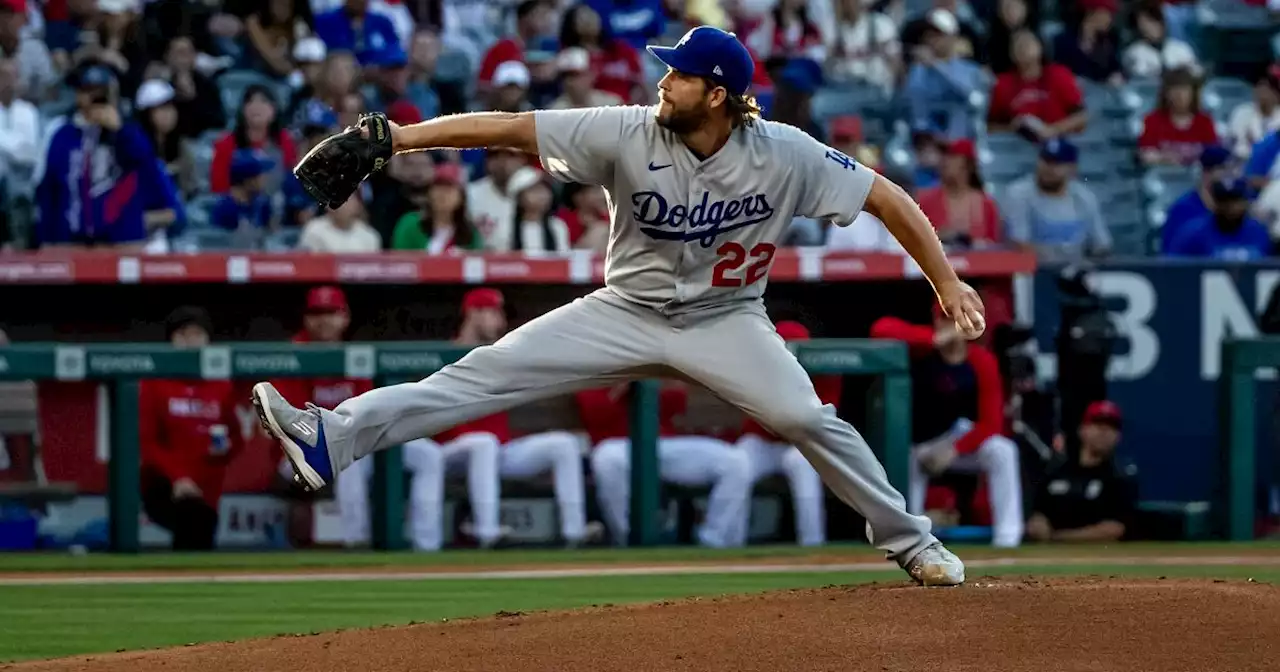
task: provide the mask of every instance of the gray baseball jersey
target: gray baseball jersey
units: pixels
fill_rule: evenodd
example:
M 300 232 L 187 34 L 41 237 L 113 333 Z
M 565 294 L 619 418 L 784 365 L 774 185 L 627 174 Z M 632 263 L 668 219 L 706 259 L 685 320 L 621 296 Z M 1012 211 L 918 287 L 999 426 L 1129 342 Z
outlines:
M 712 156 L 700 161 L 675 134 L 657 125 L 653 107 L 627 106 L 535 112 L 539 150 L 545 170 L 563 180 L 602 185 L 608 192 L 612 224 L 606 260 L 605 284 L 624 297 L 671 315 L 725 303 L 761 297 L 777 245 L 795 215 L 849 225 L 861 210 L 876 175 L 869 169 L 792 126 L 764 120 L 734 132 L 725 146 Z

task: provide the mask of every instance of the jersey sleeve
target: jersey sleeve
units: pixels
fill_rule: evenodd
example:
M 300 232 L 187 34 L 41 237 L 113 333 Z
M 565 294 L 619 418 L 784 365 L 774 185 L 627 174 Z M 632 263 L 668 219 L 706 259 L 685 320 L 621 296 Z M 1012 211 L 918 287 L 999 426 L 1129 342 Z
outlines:
M 535 120 L 539 157 L 545 170 L 562 181 L 610 186 L 626 133 L 635 129 L 637 121 L 643 122 L 644 107 L 591 107 L 565 110 L 542 110 L 535 112 Z
M 799 143 L 792 158 L 797 170 L 801 195 L 797 208 L 797 215 L 821 221 L 829 221 L 840 226 L 849 226 L 861 211 L 876 177 L 875 172 L 841 152 L 810 138 Z

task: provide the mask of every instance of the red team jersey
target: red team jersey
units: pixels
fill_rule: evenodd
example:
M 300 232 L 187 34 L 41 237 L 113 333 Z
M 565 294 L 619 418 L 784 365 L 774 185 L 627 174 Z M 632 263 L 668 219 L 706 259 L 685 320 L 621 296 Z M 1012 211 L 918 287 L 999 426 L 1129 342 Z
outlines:
M 1218 139 L 1214 122 L 1210 116 L 1202 112 L 1195 115 L 1185 127 L 1178 125 L 1167 112 L 1156 110 L 1145 117 L 1143 130 L 1138 143 L 1140 149 L 1157 149 L 1172 156 L 1182 165 L 1189 165 L 1198 161 L 1205 147 L 1217 143 Z
M 575 398 L 583 425 L 594 446 L 607 439 L 628 437 L 630 430 L 628 407 L 629 395 L 623 394 L 616 401 L 610 397 L 610 387 L 579 392 Z M 683 388 L 664 386 L 659 393 L 659 434 L 662 438 L 685 434 L 676 427 L 674 420 L 687 410 L 687 392 Z
M 171 481 L 189 477 L 199 486 L 207 503 L 215 508 L 222 493 L 226 466 L 242 445 L 235 409 L 234 387 L 230 381 L 210 381 L 153 379 L 140 381 L 140 437 L 141 461 L 144 468 L 154 469 Z M 225 436 L 216 442 L 210 430 L 220 425 Z

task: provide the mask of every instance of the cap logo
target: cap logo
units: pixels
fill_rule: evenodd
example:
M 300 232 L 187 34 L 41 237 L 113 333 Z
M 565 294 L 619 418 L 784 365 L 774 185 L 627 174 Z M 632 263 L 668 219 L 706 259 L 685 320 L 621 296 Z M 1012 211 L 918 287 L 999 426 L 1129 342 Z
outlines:
M 718 76 L 724 76 L 723 72 L 719 66 L 715 66 L 713 69 L 713 73 Z
M 692 30 L 688 32 L 677 42 L 676 47 L 680 47 L 686 44 L 690 39 L 693 34 Z

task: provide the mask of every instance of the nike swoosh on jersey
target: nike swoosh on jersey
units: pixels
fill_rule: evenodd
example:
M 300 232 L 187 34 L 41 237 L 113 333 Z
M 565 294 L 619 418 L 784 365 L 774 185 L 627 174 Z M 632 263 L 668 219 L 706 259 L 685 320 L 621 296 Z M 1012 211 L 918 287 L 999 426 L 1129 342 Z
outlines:
M 656 165 L 651 161 L 648 167 L 650 171 L 657 171 L 670 167 L 674 164 Z

